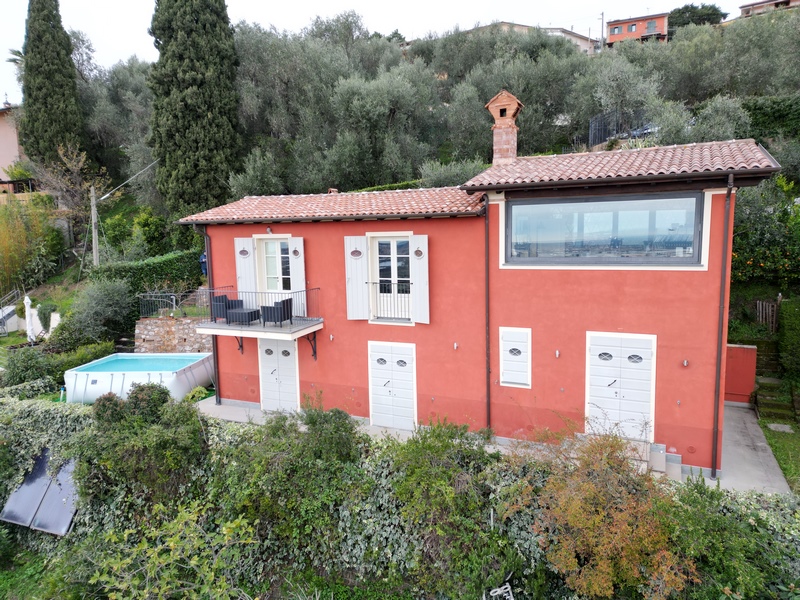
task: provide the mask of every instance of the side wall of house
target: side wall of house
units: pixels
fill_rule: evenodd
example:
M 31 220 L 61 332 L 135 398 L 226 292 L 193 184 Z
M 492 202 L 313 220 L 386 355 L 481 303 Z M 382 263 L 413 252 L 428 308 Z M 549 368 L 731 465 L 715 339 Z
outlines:
M 369 417 L 368 342 L 414 343 L 416 354 L 417 419 L 421 424 L 441 416 L 479 428 L 485 425 L 485 388 L 484 221 L 479 217 L 457 218 L 282 224 L 270 224 L 273 235 L 288 234 L 304 238 L 306 289 L 319 288 L 320 309 L 325 325 L 317 334 L 317 361 L 312 358 L 311 346 L 303 339 L 297 339 L 301 393 L 312 395 L 321 392 L 325 408 L 340 408 L 356 416 Z M 344 238 L 375 232 L 396 233 L 402 232 L 428 236 L 430 324 L 401 325 L 379 324 L 347 318 Z M 234 337 L 218 336 L 220 383 L 220 398 L 259 402 L 258 344 L 256 339 L 244 338 L 242 354 Z M 236 286 L 234 238 L 266 233 L 266 225 L 223 225 L 208 227 L 212 245 L 211 258 L 215 287 Z
M 688 271 L 666 270 L 585 270 L 501 269 L 499 218 L 504 202 L 490 204 L 491 298 L 492 424 L 496 432 L 517 437 L 531 434 L 540 427 L 561 428 L 566 420 L 583 431 L 586 401 L 587 331 L 614 334 L 643 334 L 656 336 L 654 442 L 666 445 L 667 452 L 681 454 L 684 464 L 710 467 L 712 439 L 725 192 L 713 194 L 711 217 L 708 269 Z M 499 377 L 499 327 L 529 328 L 531 332 L 531 389 L 500 385 Z M 723 341 L 722 382 L 725 377 L 725 337 Z M 729 282 L 730 257 L 725 268 Z M 727 313 L 723 329 L 727 332 Z

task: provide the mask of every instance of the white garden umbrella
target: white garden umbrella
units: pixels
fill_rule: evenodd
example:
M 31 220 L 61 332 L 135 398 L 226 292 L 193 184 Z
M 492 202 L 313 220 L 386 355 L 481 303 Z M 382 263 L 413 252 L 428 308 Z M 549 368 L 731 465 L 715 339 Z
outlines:
M 31 302 L 30 298 L 26 295 L 24 299 L 25 310 L 26 318 L 26 322 L 27 338 L 30 343 L 34 342 L 36 338 L 34 333 L 33 316 L 31 309 Z

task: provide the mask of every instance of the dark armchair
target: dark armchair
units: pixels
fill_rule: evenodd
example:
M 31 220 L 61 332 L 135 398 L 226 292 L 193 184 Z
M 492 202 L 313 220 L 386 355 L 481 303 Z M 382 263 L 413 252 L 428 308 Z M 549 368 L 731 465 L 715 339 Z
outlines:
M 212 321 L 216 322 L 217 318 L 221 318 L 227 320 L 227 313 L 229 309 L 243 308 L 243 300 L 230 299 L 225 295 L 216 296 L 211 298 L 211 313 Z
M 293 307 L 291 298 L 287 298 L 283 300 L 275 302 L 273 306 L 261 306 L 261 320 L 264 327 L 269 322 L 282 326 L 284 320 L 289 320 L 292 325 L 292 313 Z

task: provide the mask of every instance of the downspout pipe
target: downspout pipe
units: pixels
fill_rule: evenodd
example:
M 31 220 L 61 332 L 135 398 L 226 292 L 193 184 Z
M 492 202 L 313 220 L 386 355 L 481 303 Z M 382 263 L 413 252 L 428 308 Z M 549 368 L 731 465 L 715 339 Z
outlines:
M 489 229 L 489 202 L 488 195 L 484 194 L 483 198 L 484 204 L 484 243 L 485 295 L 485 329 L 486 363 L 485 367 L 486 383 L 486 427 L 488 430 L 491 426 L 491 359 L 490 344 L 491 340 L 490 319 L 490 276 Z
M 213 282 L 212 255 L 212 250 L 211 239 L 207 232 L 206 225 L 200 225 L 194 224 L 193 228 L 196 233 L 201 233 L 204 237 L 206 257 L 208 288 L 214 290 Z M 212 334 L 212 354 L 213 376 L 213 382 L 216 388 L 215 401 L 215 405 L 221 405 L 221 400 L 219 394 L 219 378 L 218 355 L 217 336 Z
M 720 279 L 720 292 L 718 324 L 717 349 L 715 383 L 712 443 L 712 457 L 711 478 L 716 480 L 717 474 L 719 432 L 720 406 L 723 400 L 722 391 L 721 370 L 722 366 L 725 317 L 726 305 L 726 291 L 728 274 L 727 270 L 728 264 L 731 203 L 731 197 L 734 185 L 734 176 L 731 172 L 728 177 L 724 214 L 723 245 L 721 256 Z

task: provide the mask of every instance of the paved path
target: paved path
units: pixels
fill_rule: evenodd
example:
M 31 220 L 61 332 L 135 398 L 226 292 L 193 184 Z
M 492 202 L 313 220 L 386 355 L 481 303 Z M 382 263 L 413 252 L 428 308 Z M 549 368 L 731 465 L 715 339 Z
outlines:
M 755 411 L 747 405 L 739 406 L 732 403 L 726 403 L 724 410 L 723 448 L 720 484 L 722 488 L 740 490 L 753 490 L 772 493 L 788 493 L 790 489 L 757 421 Z
M 772 493 L 789 493 L 789 487 L 758 424 L 754 411 L 746 405 L 742 407 L 727 402 L 724 417 L 722 469 L 719 479 L 722 489 L 753 490 Z M 198 403 L 199 409 L 207 415 L 228 421 L 264 423 L 265 415 L 257 404 L 244 403 L 216 405 L 215 398 L 211 397 Z M 396 430 L 364 425 L 363 430 L 373 436 L 390 435 L 403 439 L 410 437 L 412 432 Z

